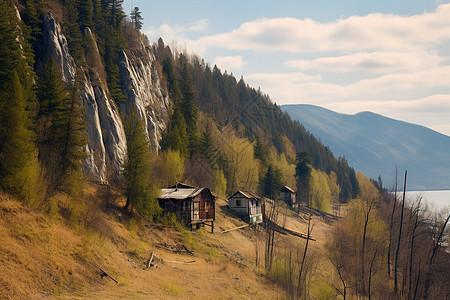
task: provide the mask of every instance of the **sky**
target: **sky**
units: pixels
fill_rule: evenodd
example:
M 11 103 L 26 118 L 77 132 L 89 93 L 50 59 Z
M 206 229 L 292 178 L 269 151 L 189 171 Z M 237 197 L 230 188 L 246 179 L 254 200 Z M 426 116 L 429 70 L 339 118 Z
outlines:
M 166 44 L 196 54 L 212 67 L 216 65 L 222 70 L 233 74 L 238 80 L 242 76 L 245 82 L 267 94 L 276 104 L 310 104 L 324 107 L 340 113 L 353 114 L 363 111 L 371 111 L 392 118 L 429 127 L 450 137 L 450 1 L 426 0 L 365 1 L 349 0 L 279 0 L 275 1 L 259 0 L 222 0 L 164 1 L 125 0 L 123 6 L 127 14 L 137 5 L 144 17 L 142 30 L 153 44 L 161 36 Z

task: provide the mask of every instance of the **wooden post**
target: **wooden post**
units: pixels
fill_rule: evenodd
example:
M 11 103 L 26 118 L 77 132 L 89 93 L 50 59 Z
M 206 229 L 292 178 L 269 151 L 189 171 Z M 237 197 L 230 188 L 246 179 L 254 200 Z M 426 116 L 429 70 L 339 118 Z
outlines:
M 212 227 L 211 232 L 212 233 L 214 233 L 214 221 L 212 221 L 211 229 Z

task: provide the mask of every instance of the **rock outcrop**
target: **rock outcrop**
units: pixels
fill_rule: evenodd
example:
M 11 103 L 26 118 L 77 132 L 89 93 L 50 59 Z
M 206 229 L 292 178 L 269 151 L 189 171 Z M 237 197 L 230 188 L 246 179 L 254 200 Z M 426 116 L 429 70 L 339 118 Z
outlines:
M 49 12 L 44 19 L 44 27 L 43 36 L 45 48 L 48 57 L 53 57 L 60 68 L 63 80 L 69 85 L 77 84 L 85 110 L 85 118 L 88 124 L 87 133 L 89 141 L 85 148 L 91 156 L 84 161 L 84 170 L 92 180 L 104 183 L 119 178 L 122 166 L 126 158 L 126 138 L 118 107 L 111 98 L 106 82 L 106 75 L 94 36 L 87 27 L 85 33 L 85 39 L 87 43 L 86 64 L 82 67 L 78 67 L 70 53 L 67 41 L 59 25 Z M 155 59 L 150 50 L 142 46 L 139 56 L 132 54 L 128 55 L 123 52 L 121 54 L 120 70 L 124 93 L 127 97 L 127 104 L 123 104 L 122 111 L 126 113 L 130 107 L 135 107 L 144 121 L 148 134 L 149 140 L 154 149 L 158 151 L 160 134 L 167 124 L 170 101 L 168 95 L 161 88 L 154 64 Z
M 127 98 L 127 105 L 122 105 L 121 110 L 127 112 L 131 108 L 136 109 L 141 119 L 143 119 L 151 145 L 156 152 L 159 150 L 159 142 L 162 132 L 165 128 L 168 120 L 168 112 L 170 101 L 168 94 L 162 90 L 155 64 L 155 57 L 150 48 L 141 43 L 139 50 L 131 50 L 126 53 L 121 51 L 119 65 L 121 84 L 124 93 Z

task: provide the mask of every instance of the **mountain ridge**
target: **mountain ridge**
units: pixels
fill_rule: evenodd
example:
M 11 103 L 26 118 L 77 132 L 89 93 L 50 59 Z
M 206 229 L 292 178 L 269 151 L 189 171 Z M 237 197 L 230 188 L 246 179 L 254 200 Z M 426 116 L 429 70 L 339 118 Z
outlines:
M 450 189 L 450 154 L 445 150 L 450 148 L 450 137 L 423 126 L 386 117 L 369 111 L 364 111 L 351 115 L 337 113 L 327 109 L 312 105 L 301 104 L 297 105 L 282 105 L 281 109 L 290 114 L 292 118 L 303 124 L 307 130 L 318 138 L 338 156 L 344 156 L 352 166 L 375 179 L 380 175 L 388 187 L 394 183 L 394 170 L 397 165 L 398 173 L 407 168 L 409 174 L 407 188 L 419 190 L 426 189 Z

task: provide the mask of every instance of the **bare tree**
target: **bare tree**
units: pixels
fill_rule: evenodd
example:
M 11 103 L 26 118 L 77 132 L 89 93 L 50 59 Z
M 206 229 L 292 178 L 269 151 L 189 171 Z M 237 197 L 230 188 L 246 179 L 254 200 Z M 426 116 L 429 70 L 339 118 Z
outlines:
M 406 192 L 406 190 L 407 170 L 405 170 L 405 175 L 404 186 L 402 202 L 401 213 L 400 221 L 398 238 L 397 242 L 397 246 L 395 255 L 394 270 L 394 293 L 397 294 L 398 290 L 398 261 L 401 243 L 402 232 L 403 222 L 404 209 Z
M 305 280 L 306 275 L 304 273 L 304 269 L 309 242 L 311 235 L 312 229 L 311 224 L 311 220 L 312 218 L 310 213 L 308 220 L 307 238 L 304 250 L 302 259 L 300 264 L 299 271 L 298 284 L 297 288 L 298 296 L 301 296 L 303 292 L 303 288 Z
M 391 249 L 393 241 L 392 238 L 393 240 L 392 234 L 393 236 L 393 230 L 394 216 L 396 208 L 397 200 L 398 177 L 398 172 L 397 167 L 396 165 L 395 171 L 395 175 L 394 192 L 393 204 L 390 219 L 389 236 L 389 240 L 387 258 L 387 267 L 389 277 L 391 274 Z
M 436 258 L 441 247 L 442 242 L 443 240 L 445 229 L 448 223 L 450 218 L 450 213 L 443 224 L 438 236 L 435 240 L 434 246 L 428 263 L 428 269 L 426 273 L 425 284 L 424 299 L 427 299 L 429 295 L 429 291 L 431 284 L 432 270 L 433 264 Z
M 267 212 L 264 219 L 266 235 L 265 256 L 265 265 L 266 271 L 268 274 L 272 270 L 273 258 L 275 242 L 276 226 L 279 213 L 278 203 L 274 200 L 271 205 L 268 214 Z

